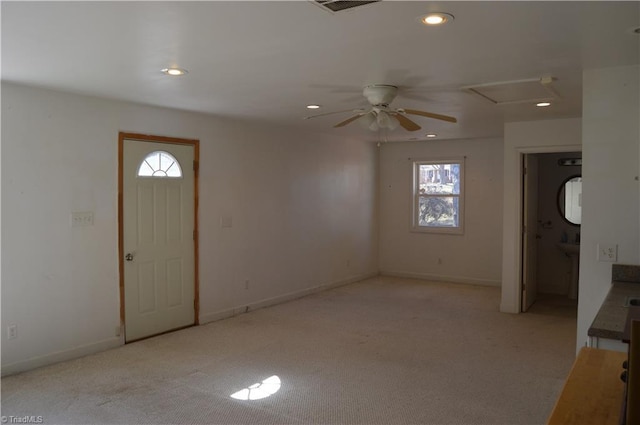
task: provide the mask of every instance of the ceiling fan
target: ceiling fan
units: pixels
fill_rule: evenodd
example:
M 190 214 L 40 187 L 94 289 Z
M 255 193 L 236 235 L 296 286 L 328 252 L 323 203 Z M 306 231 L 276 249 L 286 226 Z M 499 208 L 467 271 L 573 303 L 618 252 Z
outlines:
M 405 115 L 417 115 L 440 120 L 456 123 L 457 119 L 453 117 L 414 109 L 392 108 L 389 105 L 397 95 L 399 89 L 395 86 L 389 85 L 374 84 L 364 87 L 363 94 L 371 106 L 369 109 L 361 109 L 338 111 L 304 117 L 308 119 L 334 114 L 349 112 L 356 113 L 353 116 L 334 125 L 335 128 L 342 127 L 357 120 L 365 127 L 374 131 L 384 128 L 392 130 L 400 126 L 409 131 L 416 131 L 422 129 L 419 125 Z

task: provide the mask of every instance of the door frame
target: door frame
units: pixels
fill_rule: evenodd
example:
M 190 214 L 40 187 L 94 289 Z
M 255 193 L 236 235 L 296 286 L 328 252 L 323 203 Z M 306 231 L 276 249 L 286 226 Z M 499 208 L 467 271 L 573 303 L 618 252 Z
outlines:
M 535 283 L 536 293 L 531 304 L 527 305 L 531 295 L 526 292 L 527 283 L 532 283 L 527 280 L 530 275 L 531 266 L 529 262 L 531 255 L 528 251 L 528 243 L 533 236 L 535 243 L 536 258 L 534 266 L 537 269 L 537 235 L 538 231 L 537 226 L 537 210 L 539 203 L 539 188 L 538 182 L 535 182 L 535 206 L 536 226 L 532 229 L 528 222 L 529 213 L 527 209 L 531 210 L 531 205 L 529 205 L 530 189 L 531 185 L 527 182 L 531 175 L 527 161 L 529 157 L 535 158 L 535 177 L 538 178 L 538 153 L 522 153 L 520 174 L 521 178 L 521 213 L 520 222 L 521 226 L 520 267 L 520 312 L 527 312 L 532 305 L 537 297 L 537 270 L 534 273 L 536 274 Z
M 500 311 L 511 313 L 521 313 L 522 299 L 522 235 L 522 221 L 523 189 L 519 177 L 514 189 L 514 196 L 507 201 L 506 197 L 503 213 L 503 221 L 508 214 L 516 220 L 510 221 L 513 230 L 509 233 L 503 227 L 503 249 L 502 290 Z M 522 176 L 522 155 L 527 154 L 533 154 L 582 152 L 582 145 L 561 145 L 557 146 L 518 146 L 505 153 L 504 161 L 513 164 L 518 176 Z M 513 247 L 513 257 L 510 262 L 505 262 L 505 245 Z M 510 292 L 510 296 L 506 297 L 506 292 Z
M 119 132 L 118 145 L 118 248 L 120 312 L 120 330 L 125 324 L 125 304 L 124 281 L 124 240 L 123 217 L 124 206 L 123 203 L 123 193 L 124 189 L 123 184 L 123 166 L 124 144 L 124 140 L 132 140 L 140 142 L 147 142 L 186 145 L 193 146 L 194 170 L 194 232 L 193 236 L 194 252 L 194 325 L 199 325 L 199 251 L 198 246 L 199 232 L 198 215 L 199 193 L 199 140 L 140 134 L 136 133 Z

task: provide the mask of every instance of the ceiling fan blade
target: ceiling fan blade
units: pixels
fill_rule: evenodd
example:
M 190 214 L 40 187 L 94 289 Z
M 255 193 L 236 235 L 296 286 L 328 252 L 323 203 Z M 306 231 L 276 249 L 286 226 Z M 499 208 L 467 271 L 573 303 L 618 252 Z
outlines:
M 457 122 L 457 119 L 454 117 L 438 114 L 423 111 L 411 109 L 402 109 L 404 110 L 400 110 L 405 113 L 414 115 L 418 115 L 431 118 L 450 122 L 455 123 Z
M 365 110 L 361 109 L 348 109 L 350 110 L 346 110 L 330 112 L 314 115 L 304 117 L 303 119 L 308 119 L 326 116 L 336 114 L 349 112 L 356 113 L 362 112 Z
M 394 115 L 395 117 L 403 128 L 408 131 L 416 131 L 421 129 L 421 127 L 416 123 L 405 116 L 399 113 L 398 113 Z
M 362 117 L 365 114 L 360 113 L 358 114 L 353 116 L 348 119 L 341 122 L 335 125 L 334 124 L 334 128 L 342 127 Z

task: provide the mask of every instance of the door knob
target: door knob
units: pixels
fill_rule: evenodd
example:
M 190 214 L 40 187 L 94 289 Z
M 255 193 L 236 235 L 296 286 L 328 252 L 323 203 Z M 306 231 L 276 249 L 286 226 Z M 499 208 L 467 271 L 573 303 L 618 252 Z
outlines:
M 129 253 L 128 252 L 125 256 L 125 260 L 128 261 L 133 261 L 133 254 Z

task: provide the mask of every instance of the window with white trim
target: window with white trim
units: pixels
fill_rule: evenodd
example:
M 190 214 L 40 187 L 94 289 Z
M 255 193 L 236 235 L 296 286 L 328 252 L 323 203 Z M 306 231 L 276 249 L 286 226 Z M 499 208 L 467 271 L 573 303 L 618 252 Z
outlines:
M 182 172 L 178 160 L 171 154 L 165 151 L 155 151 L 148 154 L 141 163 L 138 169 L 137 177 L 145 177 L 178 178 L 182 177 Z
M 421 160 L 413 162 L 413 197 L 412 220 L 412 230 L 422 232 L 463 234 L 464 194 L 464 158 L 440 160 Z

